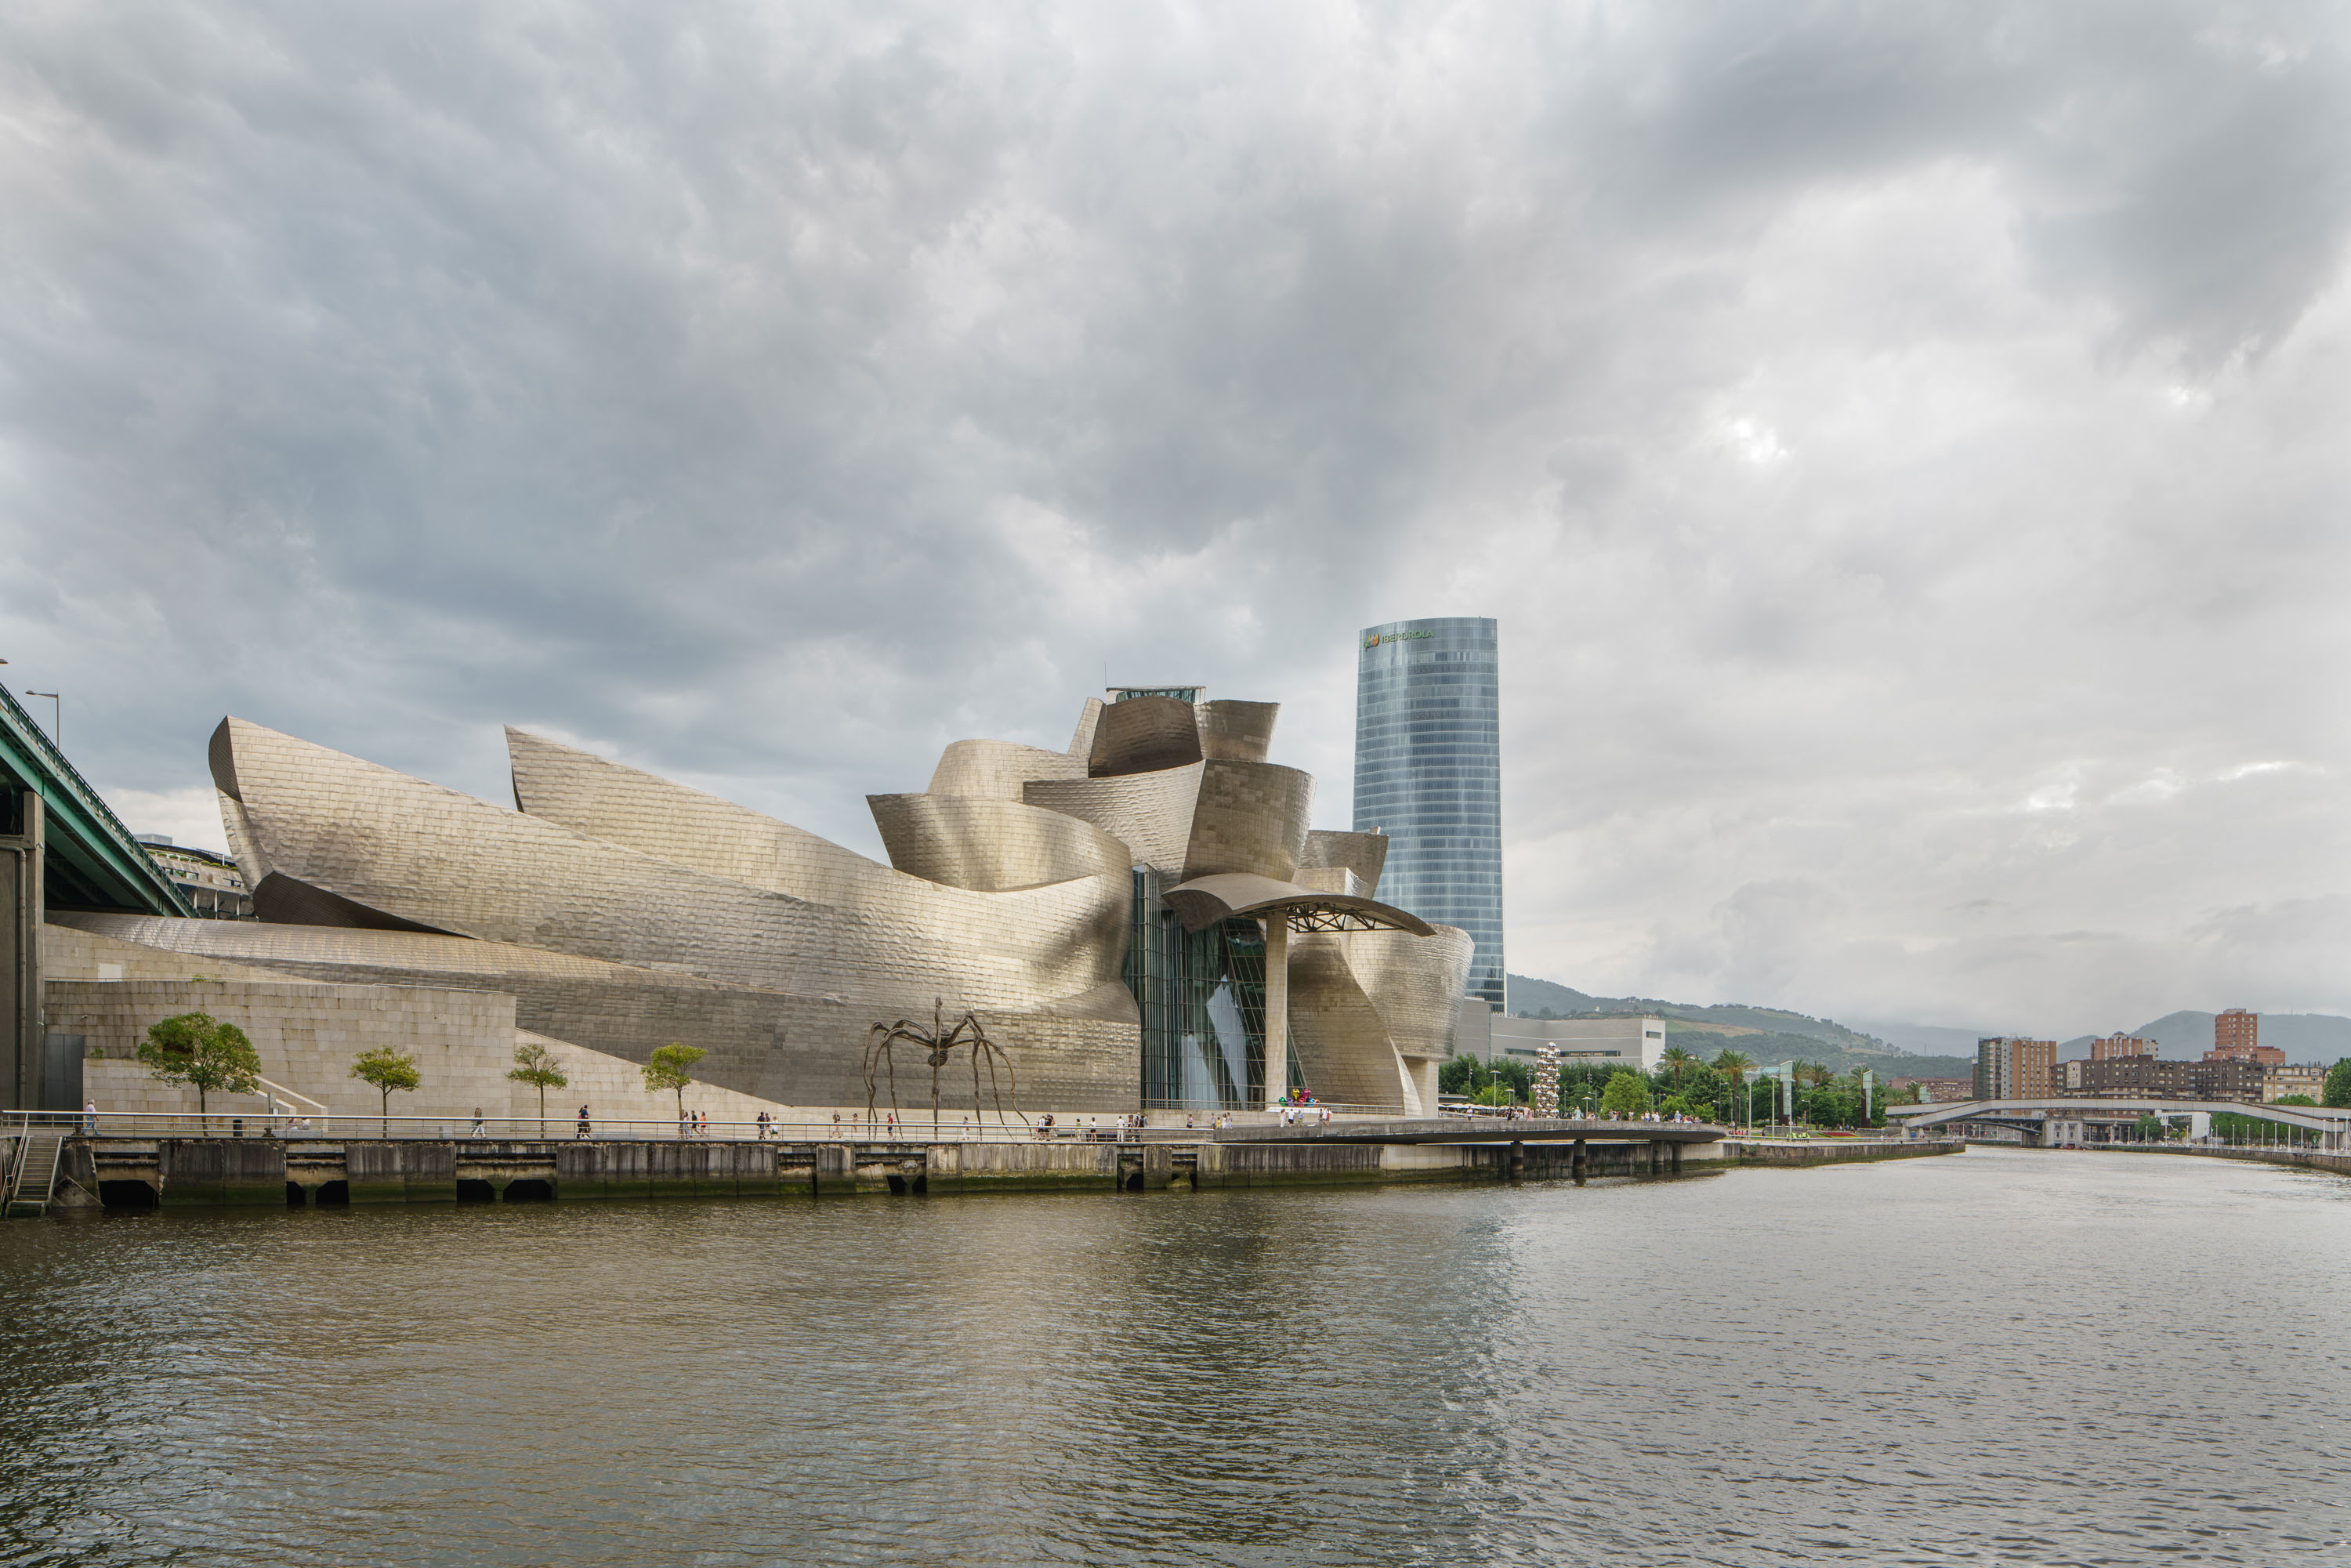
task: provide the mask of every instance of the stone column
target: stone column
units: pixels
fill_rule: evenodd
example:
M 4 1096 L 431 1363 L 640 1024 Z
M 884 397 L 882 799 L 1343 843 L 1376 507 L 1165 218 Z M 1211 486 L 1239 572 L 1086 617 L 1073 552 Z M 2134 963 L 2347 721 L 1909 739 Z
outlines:
M 47 1047 L 40 945 L 44 917 L 45 801 L 29 787 L 21 792 L 22 832 L 0 837 L 0 1014 L 6 1054 L 5 1109 L 42 1110 Z
M 1286 912 L 1277 911 L 1266 919 L 1264 1064 L 1264 1107 L 1270 1109 L 1287 1091 L 1287 976 L 1289 927 Z

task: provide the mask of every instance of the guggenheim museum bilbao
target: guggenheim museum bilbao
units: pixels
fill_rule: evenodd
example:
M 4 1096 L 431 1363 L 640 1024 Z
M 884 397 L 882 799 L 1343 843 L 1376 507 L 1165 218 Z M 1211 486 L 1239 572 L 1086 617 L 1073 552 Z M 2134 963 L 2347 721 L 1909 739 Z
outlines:
M 1067 752 L 982 739 L 947 746 L 925 792 L 869 796 L 886 866 L 767 815 L 509 727 L 514 810 L 231 716 L 214 734 L 209 758 L 231 847 L 254 900 L 255 921 L 52 913 L 96 936 L 295 980 L 508 993 L 519 1030 L 633 1062 L 673 1040 L 705 1048 L 699 1079 L 781 1106 L 862 1104 L 863 1047 L 874 1023 L 974 1012 L 1011 1061 L 1027 1106 L 1080 1111 L 1256 1108 L 1302 1086 L 1326 1103 L 1430 1113 L 1472 956 L 1470 936 L 1377 900 L 1387 841 L 1378 833 L 1310 831 L 1312 777 L 1267 760 L 1279 705 L 1218 700 L 1179 687 L 1089 700 Z

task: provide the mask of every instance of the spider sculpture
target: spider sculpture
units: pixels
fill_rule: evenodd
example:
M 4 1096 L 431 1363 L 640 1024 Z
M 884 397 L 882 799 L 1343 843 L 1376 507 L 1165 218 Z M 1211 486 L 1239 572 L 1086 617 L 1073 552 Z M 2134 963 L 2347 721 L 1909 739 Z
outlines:
M 939 1132 L 939 1072 L 959 1048 L 970 1051 L 975 1113 L 980 1113 L 979 1075 L 984 1062 L 1000 1123 L 1004 1120 L 1004 1100 L 998 1084 L 997 1069 L 999 1061 L 1011 1083 L 1013 1114 L 1027 1122 L 1018 1109 L 1017 1081 L 1008 1054 L 988 1039 L 976 1015 L 968 1012 L 950 1030 L 943 1024 L 943 998 L 935 998 L 934 1028 L 925 1032 L 915 1020 L 902 1019 L 892 1024 L 872 1024 L 862 1062 L 870 1121 L 875 1113 L 877 1065 L 886 1077 L 893 1118 L 898 1110 L 893 1047 L 901 1043 L 925 1051 L 931 1071 L 931 1107 L 935 1139 Z

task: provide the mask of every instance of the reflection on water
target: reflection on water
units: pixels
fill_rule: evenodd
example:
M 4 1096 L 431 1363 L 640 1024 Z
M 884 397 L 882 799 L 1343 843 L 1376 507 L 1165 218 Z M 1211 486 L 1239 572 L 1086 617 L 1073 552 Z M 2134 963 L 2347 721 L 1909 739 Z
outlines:
M 118 1217 L 0 1226 L 8 1399 L 0 1413 L 0 1533 L 9 1562 L 378 1563 L 2345 1563 L 2351 1185 L 2341 1178 L 2149 1155 L 1975 1153 L 1885 1166 L 1572 1186 L 572 1206 Z

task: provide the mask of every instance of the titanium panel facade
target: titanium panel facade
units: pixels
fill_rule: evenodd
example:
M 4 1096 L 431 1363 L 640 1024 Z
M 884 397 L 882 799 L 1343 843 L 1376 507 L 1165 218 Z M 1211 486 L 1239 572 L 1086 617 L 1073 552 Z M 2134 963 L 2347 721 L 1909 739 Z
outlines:
M 1279 713 L 1279 704 L 1219 699 L 1198 704 L 1196 711 L 1199 739 L 1203 757 L 1211 761 L 1266 762 Z
M 1392 622 L 1366 629 L 1361 638 L 1353 820 L 1357 832 L 1380 830 L 1389 838 L 1381 896 L 1433 922 L 1462 928 L 1475 943 L 1467 991 L 1503 1009 L 1506 1001 L 1499 790 L 1498 627 L 1492 619 L 1456 617 Z
M 1127 846 L 1087 821 L 1013 800 L 935 793 L 869 796 L 868 801 L 894 869 L 944 885 L 988 893 L 1011 892 L 1091 877 L 1123 882 L 1130 872 Z
M 1093 733 L 1089 771 L 1095 778 L 1115 777 L 1176 768 L 1201 760 L 1200 722 L 1193 705 L 1170 696 L 1144 695 L 1110 704 L 1101 712 Z
M 1029 779 L 1083 779 L 1089 775 L 1085 758 L 995 739 L 968 739 L 954 742 L 945 748 L 928 788 L 928 794 L 975 796 L 1017 801 L 1022 799 L 1022 784 Z

